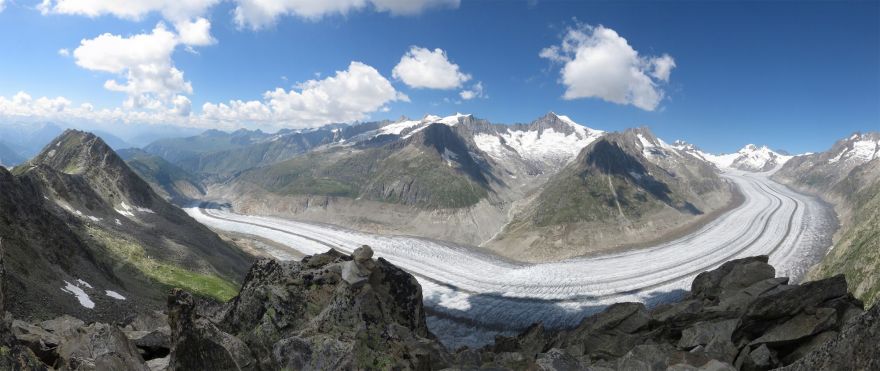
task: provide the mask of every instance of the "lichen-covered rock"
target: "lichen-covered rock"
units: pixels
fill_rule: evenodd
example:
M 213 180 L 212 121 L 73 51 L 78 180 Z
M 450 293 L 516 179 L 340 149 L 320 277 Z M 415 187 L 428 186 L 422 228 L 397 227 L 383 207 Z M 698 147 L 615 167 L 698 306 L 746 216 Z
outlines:
M 223 360 L 219 368 L 276 370 L 285 368 L 302 370 L 329 369 L 431 369 L 451 366 L 455 360 L 428 332 L 420 287 L 414 277 L 382 259 L 373 260 L 371 248 L 364 246 L 350 256 L 333 251 L 305 258 L 300 262 L 280 262 L 265 260 L 256 262 L 246 277 L 240 295 L 221 307 L 211 307 L 176 292 L 169 301 L 172 332 L 171 368 L 177 368 Z M 252 360 L 247 360 L 237 354 L 247 354 Z M 211 344 L 210 349 L 204 349 L 205 344 Z
M 817 346 L 813 351 L 781 370 L 788 371 L 841 370 L 876 370 L 880 369 L 880 329 L 880 304 L 875 304 L 869 311 L 849 322 L 836 337 L 825 343 Z

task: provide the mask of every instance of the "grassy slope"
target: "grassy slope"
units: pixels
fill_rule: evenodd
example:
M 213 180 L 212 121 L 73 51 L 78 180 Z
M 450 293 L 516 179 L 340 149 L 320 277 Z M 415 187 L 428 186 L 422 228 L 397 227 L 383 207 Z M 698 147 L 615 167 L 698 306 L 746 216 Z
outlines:
M 425 152 L 403 154 L 384 148 L 370 148 L 352 151 L 344 149 L 311 153 L 275 165 L 245 172 L 238 179 L 255 184 L 273 193 L 295 195 L 311 195 L 362 198 L 378 201 L 404 204 L 427 208 L 457 208 L 471 206 L 487 196 L 486 190 L 455 169 L 449 166 L 438 157 Z M 401 183 L 409 184 L 405 190 L 400 188 Z
M 147 255 L 144 248 L 135 240 L 113 235 L 101 229 L 90 227 L 88 231 L 89 235 L 104 248 L 112 258 L 104 257 L 112 265 L 116 262 L 123 262 L 130 265 L 157 283 L 165 286 L 182 288 L 203 296 L 223 301 L 228 300 L 238 294 L 238 287 L 233 283 L 217 276 L 193 272 L 181 267 L 167 262 L 159 261 Z
M 178 197 L 186 196 L 186 190 L 178 189 L 182 182 L 188 184 L 192 189 L 204 194 L 204 190 L 200 182 L 196 177 L 175 165 L 174 165 L 158 156 L 152 155 L 145 152 L 138 152 L 125 156 L 126 164 L 143 179 L 173 198 Z
M 854 210 L 851 225 L 838 242 L 820 264 L 814 274 L 815 276 L 826 277 L 841 273 L 846 275 L 851 291 L 865 302 L 866 306 L 871 306 L 880 299 L 880 253 L 880 182 L 877 182 L 852 196 L 852 204 L 857 206 Z

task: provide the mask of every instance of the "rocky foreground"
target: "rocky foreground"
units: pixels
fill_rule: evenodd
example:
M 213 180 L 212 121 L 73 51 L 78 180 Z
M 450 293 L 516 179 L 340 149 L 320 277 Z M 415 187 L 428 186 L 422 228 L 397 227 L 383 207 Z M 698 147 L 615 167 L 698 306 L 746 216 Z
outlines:
M 258 261 L 250 270 L 238 296 L 224 304 L 205 301 L 182 290 L 173 290 L 168 299 L 167 314 L 153 313 L 135 318 L 124 324 L 85 323 L 69 316 L 34 324 L 18 321 L 7 315 L 0 328 L 0 369 L 123 370 L 221 370 L 432 369 L 645 370 L 763 370 L 781 367 L 790 370 L 880 369 L 877 345 L 880 340 L 880 305 L 863 313 L 862 303 L 847 292 L 843 276 L 791 286 L 786 278 L 777 278 L 765 256 L 740 259 L 699 275 L 684 300 L 649 310 L 639 303 L 620 303 L 582 321 L 578 327 L 559 332 L 548 332 L 538 323 L 516 337 L 498 337 L 495 344 L 481 349 L 446 350 L 427 329 L 420 287 L 414 277 L 381 258 L 374 261 L 370 247 L 363 247 L 350 256 L 333 251 L 304 258 L 301 262 Z

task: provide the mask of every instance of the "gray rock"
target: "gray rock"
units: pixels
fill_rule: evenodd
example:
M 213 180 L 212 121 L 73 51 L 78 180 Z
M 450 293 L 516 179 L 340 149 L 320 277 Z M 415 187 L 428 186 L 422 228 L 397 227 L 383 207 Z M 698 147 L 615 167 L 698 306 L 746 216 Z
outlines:
M 545 353 L 538 354 L 535 362 L 539 370 L 550 371 L 562 371 L 582 369 L 583 368 L 578 359 L 562 350 L 554 347 Z
M 771 265 L 767 264 L 768 256 L 756 256 L 729 261 L 723 264 L 717 269 L 701 273 L 692 281 L 691 294 L 694 298 L 709 299 L 713 299 L 718 297 L 727 292 L 731 292 L 745 288 L 759 281 L 775 277 L 775 270 Z
M 720 298 L 717 304 L 706 309 L 708 312 L 725 313 L 744 313 L 750 305 L 761 296 L 781 286 L 784 286 L 788 281 L 788 277 L 779 277 L 777 278 L 771 278 L 757 282 L 746 288 L 724 296 Z
M 370 272 L 365 272 L 360 269 L 358 265 L 355 261 L 348 261 L 343 263 L 342 268 L 342 279 L 350 285 L 356 288 L 364 285 L 368 281 Z
M 736 368 L 730 364 L 713 359 L 711 359 L 705 364 L 699 367 L 686 364 L 677 364 L 670 366 L 665 370 L 669 371 L 736 371 Z
M 762 344 L 756 348 L 749 353 L 749 364 L 759 369 L 768 369 L 773 367 L 777 365 L 778 361 L 774 352 L 768 348 L 766 344 Z
M 766 332 L 764 335 L 752 341 L 751 345 L 765 344 L 772 345 L 780 345 L 795 342 L 816 334 L 832 327 L 836 325 L 836 311 L 831 308 L 819 308 L 813 314 L 801 313 Z
M 133 344 L 128 341 L 124 334 L 118 327 L 100 323 L 96 323 L 81 328 L 73 335 L 65 337 L 58 348 L 59 363 L 62 369 L 89 370 L 135 370 L 148 371 L 146 364 Z
M 246 344 L 239 339 L 221 330 L 213 323 L 205 318 L 197 312 L 195 299 L 188 293 L 179 289 L 173 289 L 169 300 L 169 320 L 172 330 L 172 344 L 170 356 L 170 368 L 178 370 L 203 369 L 228 370 L 247 370 L 256 369 L 256 364 Z
M 739 350 L 730 340 L 717 338 L 706 345 L 703 352 L 707 357 L 727 363 L 731 364 L 734 362 Z
M 367 245 L 363 245 L 363 246 L 354 250 L 351 255 L 355 262 L 362 263 L 371 260 L 373 256 L 373 251 L 371 247 Z
M 62 338 L 75 335 L 80 328 L 86 326 L 83 321 L 68 315 L 64 315 L 53 319 L 44 321 L 38 324 L 40 327 Z
M 836 331 L 825 331 L 814 336 L 807 341 L 799 345 L 793 350 L 782 358 L 783 364 L 790 364 L 802 358 L 811 352 L 819 348 L 827 342 L 835 338 L 840 334 Z
M 686 300 L 681 302 L 660 305 L 651 312 L 651 318 L 652 322 L 675 324 L 691 321 L 699 315 L 703 309 L 703 305 L 701 300 Z
M 170 356 L 150 360 L 145 363 L 150 371 L 170 371 Z
M 848 322 L 837 336 L 831 340 L 819 346 L 804 357 L 785 367 L 781 370 L 788 371 L 837 370 L 880 370 L 880 351 L 877 346 L 880 342 L 880 305 L 875 305 L 863 315 Z
M 682 336 L 678 343 L 678 347 L 687 350 L 699 345 L 707 345 L 714 339 L 730 341 L 733 333 L 740 323 L 738 319 L 710 322 L 699 322 L 687 328 L 682 332 Z
M 846 280 L 841 274 L 827 279 L 810 282 L 784 290 L 765 294 L 759 297 L 749 308 L 745 315 L 747 319 L 773 319 L 788 316 L 792 316 L 807 308 L 815 307 L 824 302 L 837 298 L 848 296 Z
M 653 344 L 637 345 L 622 357 L 618 360 L 617 368 L 620 370 L 643 370 L 647 371 L 660 370 L 665 370 L 667 366 L 668 353 L 675 351 L 672 347 Z

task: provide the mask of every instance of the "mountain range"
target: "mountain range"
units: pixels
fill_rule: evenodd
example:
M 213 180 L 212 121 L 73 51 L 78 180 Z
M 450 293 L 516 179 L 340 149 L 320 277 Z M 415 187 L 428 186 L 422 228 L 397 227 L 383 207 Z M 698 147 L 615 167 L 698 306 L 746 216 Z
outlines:
M 828 151 L 795 157 L 774 174 L 775 179 L 801 191 L 814 194 L 834 205 L 841 227 L 834 237 L 834 244 L 826 257 L 810 274 L 810 278 L 827 277 L 836 274 L 846 274 L 851 291 L 867 303 L 877 302 L 880 297 L 880 273 L 877 269 L 880 264 L 880 132 L 857 133 L 836 142 Z
M 15 303 L 13 313 L 24 318 L 39 318 L 66 313 L 87 320 L 118 320 L 162 305 L 168 287 L 187 287 L 200 295 L 224 299 L 234 296 L 236 288 L 252 258 L 224 240 L 155 193 L 104 141 L 92 134 L 68 129 L 51 142 L 32 159 L 8 171 L 1 168 L 0 216 L 9 298 Z
M 790 364 L 810 370 L 809 362 L 825 362 L 815 352 L 848 338 L 837 333 L 870 334 L 859 325 L 843 326 L 851 318 L 868 327 L 877 309 L 861 316 L 861 302 L 846 293 L 845 287 L 870 306 L 878 300 L 880 253 L 880 133 L 857 133 L 834 144 L 827 152 L 793 156 L 751 144 L 733 154 L 711 155 L 686 142 L 666 143 L 644 127 L 611 133 L 585 127 L 553 112 L 527 124 L 500 125 L 462 114 L 269 134 L 257 131 L 209 132 L 190 138 L 162 140 L 142 149 L 113 150 L 99 135 L 68 129 L 49 141 L 34 157 L 9 170 L 0 167 L 0 284 L 0 303 L 16 318 L 10 336 L 33 353 L 0 353 L 0 366 L 7 354 L 25 354 L 30 362 L 77 362 L 52 341 L 79 347 L 105 347 L 104 339 L 89 331 L 110 331 L 112 343 L 128 346 L 127 365 L 139 365 L 148 359 L 181 366 L 239 357 L 253 357 L 266 367 L 336 361 L 361 365 L 403 361 L 396 355 L 369 348 L 370 340 L 339 343 L 356 347 L 362 355 L 323 357 L 313 351 L 334 333 L 356 334 L 331 316 L 342 313 L 346 323 L 401 321 L 411 331 L 383 343 L 410 354 L 432 354 L 411 364 L 520 366 L 564 361 L 573 366 L 599 361 L 620 367 L 655 356 L 630 352 L 649 349 L 668 361 L 687 352 L 747 368 Z M 830 252 L 807 278 L 818 281 L 797 286 L 775 276 L 765 257 L 732 262 L 697 277 L 685 301 L 651 310 L 622 303 L 583 321 L 579 327 L 553 334 L 536 325 L 514 338 L 497 338 L 496 344 L 479 351 L 448 352 L 427 331 L 417 280 L 381 259 L 373 261 L 360 249 L 350 257 L 333 251 L 288 264 L 260 261 L 245 275 L 254 257 L 193 219 L 177 206 L 207 201 L 228 202 L 238 212 L 284 216 L 382 232 L 403 233 L 480 246 L 503 257 L 532 262 L 554 260 L 650 244 L 694 228 L 737 205 L 739 196 L 720 170 L 767 176 L 833 204 L 841 223 Z M 166 306 L 171 318 L 144 332 L 143 323 L 130 320 Z M 90 321 L 129 322 L 124 334 L 111 325 L 96 323 L 84 328 L 71 317 L 39 322 L 63 314 Z M 697 319 L 716 320 L 730 316 L 731 332 L 720 328 L 705 329 Z M 308 320 L 284 330 L 291 313 L 299 313 Z M 700 333 L 732 339 L 684 342 Z M 71 326 L 88 338 L 72 338 L 57 326 Z M 278 335 L 307 328 L 301 341 Z M 660 341 L 655 348 L 629 343 L 634 339 Z M 796 338 L 796 326 L 813 326 L 808 335 Z M 367 336 L 384 336 L 381 328 L 368 326 Z M 716 311 L 721 306 L 746 305 L 733 311 Z M 356 274 L 380 271 L 367 279 Z
M 316 129 L 274 133 L 242 130 L 231 133 L 208 131 L 199 136 L 157 141 L 143 150 L 164 159 L 201 180 L 207 200 L 227 202 L 241 212 L 331 223 L 369 232 L 413 235 L 484 247 L 513 259 L 531 261 L 552 260 L 665 240 L 709 220 L 714 214 L 733 207 L 738 200 L 729 183 L 716 173 L 716 168 L 737 168 L 750 171 L 763 171 L 776 168 L 790 158 L 764 147 L 747 146 L 733 155 L 713 156 L 682 142 L 671 145 L 654 136 L 646 127 L 610 134 L 578 124 L 566 116 L 550 113 L 529 123 L 509 125 L 496 124 L 465 114 L 343 125 L 332 125 Z

